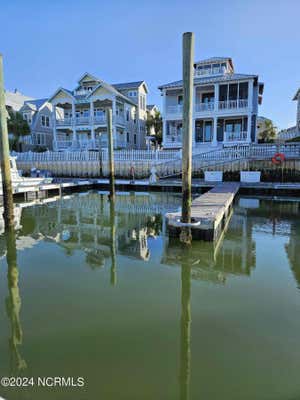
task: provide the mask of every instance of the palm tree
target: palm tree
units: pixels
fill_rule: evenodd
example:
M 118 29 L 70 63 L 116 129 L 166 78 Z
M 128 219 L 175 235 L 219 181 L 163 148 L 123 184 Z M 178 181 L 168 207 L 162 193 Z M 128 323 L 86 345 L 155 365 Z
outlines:
M 258 140 L 261 142 L 273 142 L 277 135 L 277 129 L 274 125 L 272 120 L 268 119 L 267 118 L 264 122 L 264 126 L 262 131 L 258 133 Z
M 152 134 L 152 132 L 155 132 L 154 136 L 155 136 L 156 141 L 159 145 L 162 141 L 162 119 L 161 115 L 159 111 L 156 111 L 154 115 L 148 114 L 146 122 L 147 133 L 150 137 Z
M 10 135 L 10 146 L 12 150 L 20 150 L 20 138 L 23 136 L 29 135 L 30 133 L 30 128 L 27 122 L 23 117 L 21 113 L 9 110 L 8 112 L 9 116 L 8 123 L 8 131 Z

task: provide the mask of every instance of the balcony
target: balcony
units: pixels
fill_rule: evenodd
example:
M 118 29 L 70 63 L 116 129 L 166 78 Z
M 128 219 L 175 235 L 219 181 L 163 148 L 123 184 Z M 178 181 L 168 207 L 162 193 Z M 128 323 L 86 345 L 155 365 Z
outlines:
M 75 126 L 94 125 L 106 125 L 107 121 L 106 116 L 105 114 L 101 115 L 97 115 L 93 117 L 88 116 L 84 117 L 69 118 L 65 118 L 57 119 L 56 121 L 56 125 L 59 126 L 72 126 L 74 122 Z M 125 123 L 125 119 L 123 115 L 117 115 L 113 118 L 113 122 L 114 121 L 118 124 L 124 125 Z
M 220 101 L 218 104 L 218 109 L 221 110 L 241 109 L 247 108 L 248 106 L 248 99 L 238 99 L 234 100 Z
M 213 111 L 214 109 L 214 103 L 212 102 L 208 102 L 210 103 L 196 103 L 195 106 L 195 112 L 197 113 L 202 112 Z
M 56 119 L 56 125 L 59 126 L 67 126 L 72 125 L 72 118 L 62 118 L 60 119 Z
M 170 114 L 179 114 L 181 115 L 183 110 L 183 106 L 181 105 L 173 105 L 175 106 L 171 105 L 173 106 L 167 106 L 167 113 Z
M 233 132 L 226 132 L 225 130 L 224 135 L 224 142 L 230 143 L 241 142 L 245 142 L 247 139 L 247 131 Z

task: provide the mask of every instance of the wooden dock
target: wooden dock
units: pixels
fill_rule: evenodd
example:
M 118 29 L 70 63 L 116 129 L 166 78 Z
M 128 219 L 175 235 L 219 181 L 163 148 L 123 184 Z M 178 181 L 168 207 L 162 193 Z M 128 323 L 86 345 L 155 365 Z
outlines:
M 240 184 L 233 182 L 228 183 L 217 184 L 214 188 L 193 200 L 191 209 L 192 221 L 190 225 L 193 237 L 194 238 L 207 241 L 214 241 L 219 237 L 229 217 L 235 196 L 239 190 Z M 181 212 L 166 214 L 168 230 L 170 236 L 179 236 L 182 227 L 186 225 L 181 223 Z

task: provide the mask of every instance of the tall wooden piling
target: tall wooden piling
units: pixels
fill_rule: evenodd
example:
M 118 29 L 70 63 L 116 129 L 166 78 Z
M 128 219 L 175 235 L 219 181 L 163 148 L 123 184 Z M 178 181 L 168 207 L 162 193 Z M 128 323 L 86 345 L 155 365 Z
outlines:
M 11 175 L 9 152 L 9 145 L 7 123 L 7 113 L 5 103 L 4 83 L 3 70 L 3 58 L 1 53 L 0 56 L 0 147 L 1 169 L 2 180 L 3 196 L 4 211 L 3 216 L 6 228 L 14 226 L 14 220 L 13 197 Z
M 194 33 L 190 32 L 183 33 L 183 127 L 182 150 L 182 215 L 181 222 L 189 224 L 191 221 L 191 206 L 192 198 L 191 194 L 192 172 L 192 136 L 193 128 L 192 124 L 193 104 L 193 77 L 194 69 L 193 71 L 194 55 Z M 180 237 L 181 241 L 187 244 L 191 242 L 191 232 L 189 227 L 183 227 Z
M 114 143 L 113 139 L 112 118 L 112 111 L 111 107 L 106 109 L 107 121 L 107 125 L 108 143 L 109 163 L 109 173 L 110 193 L 110 197 L 114 199 L 115 197 L 115 180 L 114 159 Z

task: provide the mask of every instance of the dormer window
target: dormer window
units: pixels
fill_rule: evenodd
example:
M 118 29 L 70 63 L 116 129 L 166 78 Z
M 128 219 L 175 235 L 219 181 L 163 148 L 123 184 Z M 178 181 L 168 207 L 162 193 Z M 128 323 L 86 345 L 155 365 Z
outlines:
M 213 75 L 225 73 L 227 68 L 227 64 L 224 62 L 222 63 L 202 64 L 196 66 L 196 70 L 195 73 L 197 76 L 208 75 Z

